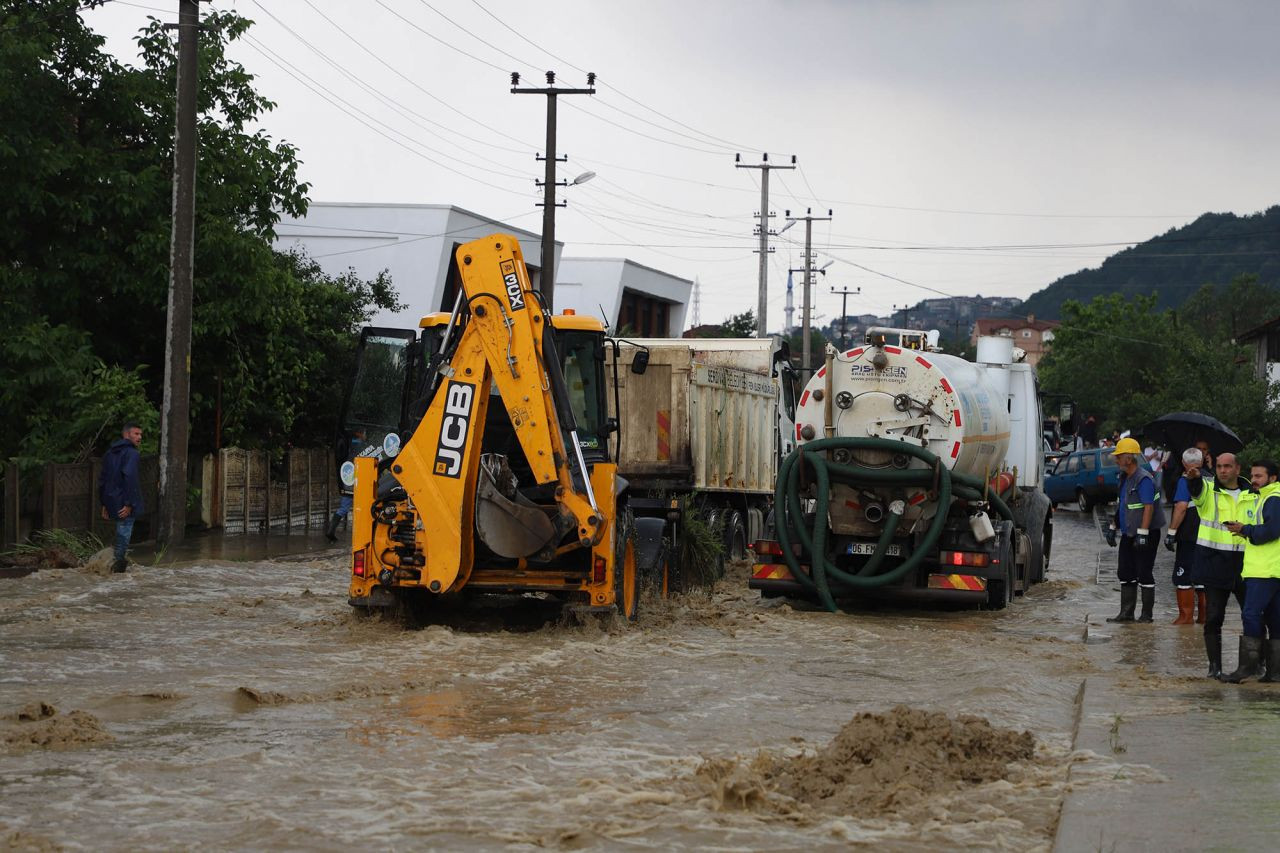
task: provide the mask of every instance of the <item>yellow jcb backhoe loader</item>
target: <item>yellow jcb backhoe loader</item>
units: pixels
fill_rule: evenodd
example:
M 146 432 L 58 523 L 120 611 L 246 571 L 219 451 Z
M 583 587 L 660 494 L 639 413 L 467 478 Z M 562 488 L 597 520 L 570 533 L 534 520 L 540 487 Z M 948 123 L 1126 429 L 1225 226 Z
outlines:
M 353 489 L 350 605 L 357 607 L 411 606 L 470 593 L 544 592 L 578 607 L 602 610 L 616 608 L 628 619 L 636 619 L 638 596 L 634 541 L 623 482 L 609 453 L 609 438 L 619 427 L 608 417 L 605 348 L 619 343 L 606 339 L 604 326 L 594 318 L 549 314 L 532 288 L 517 239 L 497 234 L 459 246 L 456 253 L 458 292 L 453 312 L 424 316 L 419 332 L 372 328 L 362 333 L 355 375 L 346 403 L 339 453 L 355 456 L 342 466 L 342 480 Z

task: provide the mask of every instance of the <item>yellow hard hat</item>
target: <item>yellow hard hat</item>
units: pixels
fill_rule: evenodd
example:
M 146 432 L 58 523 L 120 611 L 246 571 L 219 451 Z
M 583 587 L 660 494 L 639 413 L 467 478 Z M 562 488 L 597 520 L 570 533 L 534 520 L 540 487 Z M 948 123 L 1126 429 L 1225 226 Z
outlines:
M 1112 455 L 1129 454 L 1136 454 L 1141 455 L 1142 451 L 1141 447 L 1137 441 L 1130 437 L 1119 439 L 1114 449 Z

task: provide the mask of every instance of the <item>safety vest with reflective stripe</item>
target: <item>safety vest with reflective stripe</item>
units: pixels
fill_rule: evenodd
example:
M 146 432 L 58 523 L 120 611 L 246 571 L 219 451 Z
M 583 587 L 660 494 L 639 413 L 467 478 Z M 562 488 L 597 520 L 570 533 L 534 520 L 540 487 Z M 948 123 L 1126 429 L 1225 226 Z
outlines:
M 1263 578 L 1280 578 L 1280 540 L 1275 540 L 1258 546 L 1250 542 L 1245 545 L 1242 577 Z M 1262 513 L 1263 506 L 1269 498 L 1280 497 L 1280 483 L 1272 483 L 1262 488 L 1258 493 L 1256 507 L 1251 523 L 1259 525 L 1263 522 Z M 1274 504 L 1272 512 L 1280 511 L 1280 507 Z
M 1154 533 L 1165 527 L 1166 522 L 1161 501 L 1161 495 L 1158 482 L 1149 469 L 1139 465 L 1132 474 L 1127 477 L 1121 473 L 1119 514 L 1123 515 L 1124 536 L 1134 536 L 1141 525 L 1146 505 L 1138 498 L 1138 488 L 1142 479 L 1151 479 L 1154 487 L 1153 508 L 1152 515 L 1147 528 Z
M 1225 523 L 1238 522 L 1244 524 L 1253 524 L 1258 502 L 1258 494 L 1250 490 L 1247 484 L 1240 488 L 1237 497 L 1233 498 L 1215 480 L 1203 481 L 1201 491 L 1192 498 L 1201 519 L 1197 537 L 1197 544 L 1216 551 L 1231 552 L 1244 552 L 1245 539 L 1226 530 Z

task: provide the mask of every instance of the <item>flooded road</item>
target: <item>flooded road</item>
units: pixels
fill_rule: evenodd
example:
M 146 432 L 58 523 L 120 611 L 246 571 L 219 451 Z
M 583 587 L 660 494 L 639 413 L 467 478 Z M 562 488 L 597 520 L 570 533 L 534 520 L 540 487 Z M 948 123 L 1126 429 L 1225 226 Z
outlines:
M 19 847 L 170 849 L 175 847 L 333 849 L 349 847 L 471 849 L 845 849 L 863 844 L 898 849 L 1050 849 L 1068 796 L 1105 802 L 1143 796 L 1176 811 L 1167 772 L 1143 764 L 1140 719 L 1212 706 L 1219 728 L 1244 717 L 1276 719 L 1280 686 L 1222 686 L 1203 681 L 1198 628 L 1173 628 L 1171 593 L 1161 589 L 1155 626 L 1105 626 L 1118 598 L 1109 580 L 1095 584 L 1101 542 L 1090 519 L 1064 511 L 1058 515 L 1049 580 L 1004 612 L 869 611 L 837 616 L 750 593 L 742 571 L 710 593 L 667 602 L 646 600 L 638 625 L 605 623 L 423 628 L 354 617 L 345 603 L 346 562 L 336 553 L 258 562 L 207 561 L 174 568 L 137 567 L 122 577 L 55 569 L 4 582 L 0 607 L 0 839 Z M 855 801 L 804 800 L 804 778 L 857 778 Z M 1083 745 L 1078 729 L 1114 705 L 1127 709 L 1115 737 Z M 1259 796 L 1275 802 L 1277 776 L 1264 761 L 1250 772 Z M 972 765 L 975 752 L 1004 755 L 996 769 Z M 1238 613 L 1225 629 L 1233 648 Z

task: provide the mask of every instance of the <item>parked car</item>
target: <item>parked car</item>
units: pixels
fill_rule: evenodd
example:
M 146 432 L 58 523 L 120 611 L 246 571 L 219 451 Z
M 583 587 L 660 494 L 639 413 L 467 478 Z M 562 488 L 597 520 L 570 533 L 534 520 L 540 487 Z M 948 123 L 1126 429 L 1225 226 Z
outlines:
M 1054 467 L 1046 471 L 1044 490 L 1053 504 L 1073 502 L 1083 511 L 1088 511 L 1097 503 L 1107 503 L 1118 498 L 1118 483 L 1120 472 L 1114 457 L 1107 447 L 1072 452 L 1059 459 Z

